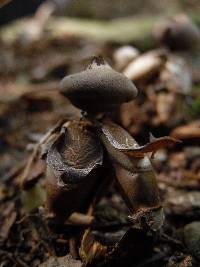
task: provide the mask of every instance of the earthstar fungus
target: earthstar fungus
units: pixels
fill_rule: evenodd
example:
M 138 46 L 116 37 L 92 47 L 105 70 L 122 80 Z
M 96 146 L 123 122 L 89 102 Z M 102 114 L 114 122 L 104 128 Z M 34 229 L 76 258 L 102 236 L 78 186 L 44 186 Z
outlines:
M 127 131 L 110 120 L 106 116 L 106 112 L 118 107 L 122 103 L 127 102 L 135 98 L 137 94 L 137 90 L 133 83 L 122 74 L 115 71 L 100 57 L 95 57 L 90 65 L 85 71 L 65 77 L 61 83 L 61 93 L 68 98 L 77 107 L 83 110 L 85 115 L 80 119 L 68 121 L 67 119 L 54 128 L 46 138 L 40 148 L 40 155 L 46 163 L 46 176 L 47 206 L 48 210 L 54 214 L 56 220 L 62 223 L 74 212 L 87 212 L 89 207 L 101 196 L 101 188 L 105 189 L 113 178 L 116 181 L 121 195 L 130 211 L 129 219 L 133 222 L 138 222 L 141 228 L 155 230 L 161 227 L 163 222 L 163 212 L 158 190 L 155 173 L 153 169 L 149 155 L 153 156 L 158 149 L 175 144 L 180 141 L 168 136 L 159 138 L 150 137 L 150 142 L 141 147 Z M 104 113 L 101 117 L 96 115 Z M 22 181 L 25 183 L 26 179 Z

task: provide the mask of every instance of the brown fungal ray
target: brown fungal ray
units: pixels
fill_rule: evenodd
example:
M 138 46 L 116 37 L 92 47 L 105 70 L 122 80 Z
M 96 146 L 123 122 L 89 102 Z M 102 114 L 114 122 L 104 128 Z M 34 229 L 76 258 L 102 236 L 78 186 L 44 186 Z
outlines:
M 63 130 L 58 140 L 51 147 L 47 155 L 47 168 L 46 177 L 47 195 L 48 199 L 47 203 L 48 209 L 54 213 L 59 219 L 66 219 L 73 211 L 80 211 L 87 207 L 89 201 L 94 195 L 98 187 L 99 179 L 101 172 L 99 168 L 101 167 L 103 160 L 103 154 L 101 145 L 96 138 L 81 125 L 77 122 L 70 122 Z
M 178 143 L 181 143 L 181 141 L 169 136 L 159 137 L 161 138 L 155 138 L 151 133 L 150 136 L 150 142 L 142 146 L 139 146 L 134 140 L 126 131 L 121 128 L 121 132 L 120 130 L 121 135 L 117 134 L 119 133 L 119 127 L 117 131 L 116 132 L 116 128 L 114 124 L 109 124 L 109 126 L 107 125 L 103 125 L 102 130 L 102 131 L 111 144 L 114 148 L 119 150 L 128 155 L 134 157 L 144 157 L 146 153 L 152 153 L 152 157 L 154 155 L 157 150 L 174 145 Z M 124 139 L 121 138 L 124 136 Z
M 146 225 L 147 225 L 153 229 L 157 229 L 162 225 L 163 221 L 163 214 L 156 180 L 156 176 L 150 161 L 148 157 L 143 155 L 143 157 L 130 157 L 128 154 L 124 153 L 124 149 L 132 148 L 132 147 L 136 148 L 140 146 L 137 143 L 124 129 L 117 125 L 113 123 L 109 122 L 105 122 L 102 126 L 102 130 L 100 137 L 106 148 L 115 170 L 116 180 L 119 186 L 122 196 L 124 199 L 131 212 L 131 218 L 140 222 L 142 222 L 142 217 L 144 220 Z
M 141 161 L 141 165 L 145 163 L 143 161 L 149 162 L 149 170 L 145 169 L 143 171 L 135 172 L 131 172 L 123 168 L 119 164 L 114 164 L 115 172 L 116 176 L 116 180 L 122 195 L 131 213 L 129 217 L 133 222 L 138 221 L 142 227 L 149 227 L 153 230 L 159 229 L 162 226 L 164 217 L 163 216 L 163 212 L 160 200 L 158 188 L 156 180 L 156 176 L 154 171 L 151 166 L 148 158 L 143 158 Z
M 94 57 L 91 63 L 86 70 L 79 73 L 73 74 L 66 77 L 61 81 L 61 93 L 65 96 L 69 98 L 72 103 L 77 107 L 85 111 L 92 112 L 101 112 L 111 110 L 122 103 L 130 101 L 135 98 L 137 94 L 137 90 L 133 83 L 127 78 L 123 74 L 119 73 L 114 70 L 100 57 Z
M 36 144 L 32 153 L 26 163 L 25 168 L 24 168 L 20 177 L 20 183 L 21 187 L 23 190 L 27 190 L 34 186 L 38 181 L 45 173 L 46 165 L 44 160 L 43 159 L 45 158 L 49 148 L 58 137 L 58 134 L 60 130 L 62 125 L 66 122 L 66 119 L 62 119 L 51 128 L 41 139 L 38 144 Z
M 122 149 L 124 153 L 126 153 L 131 156 L 136 157 L 142 157 L 147 153 L 152 153 L 151 157 L 153 158 L 153 157 L 157 150 L 167 147 L 169 147 L 181 142 L 181 141 L 169 136 L 163 136 L 165 137 L 155 138 L 149 138 L 151 139 L 150 142 L 144 145 L 137 148 L 129 149 Z
M 106 148 L 110 158 L 115 162 L 120 165 L 124 168 L 131 171 L 134 169 L 135 171 L 139 170 L 138 162 L 138 158 L 131 158 L 120 150 L 121 147 L 134 147 L 132 146 L 138 147 L 138 146 L 137 142 L 133 139 L 129 133 L 119 126 L 109 121 L 104 121 L 100 130 L 99 133 L 100 138 Z

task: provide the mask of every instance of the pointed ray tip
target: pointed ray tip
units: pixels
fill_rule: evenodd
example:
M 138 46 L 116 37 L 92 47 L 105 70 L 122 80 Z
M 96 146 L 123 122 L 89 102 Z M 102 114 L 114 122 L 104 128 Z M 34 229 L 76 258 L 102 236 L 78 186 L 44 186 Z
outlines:
M 96 66 L 105 65 L 106 64 L 104 58 L 100 55 L 95 55 L 91 57 L 91 62 L 88 68 L 91 68 L 93 64 L 94 65 L 98 65 Z
M 155 141 L 157 139 L 150 131 L 149 136 L 149 138 L 150 142 Z

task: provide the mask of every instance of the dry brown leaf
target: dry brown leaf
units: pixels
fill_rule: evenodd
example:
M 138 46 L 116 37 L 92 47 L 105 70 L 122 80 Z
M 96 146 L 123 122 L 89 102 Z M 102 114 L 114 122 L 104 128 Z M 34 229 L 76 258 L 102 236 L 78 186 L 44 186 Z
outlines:
M 17 217 L 17 212 L 15 211 L 15 207 L 14 203 L 10 202 L 4 209 L 3 214 L 2 214 L 4 218 L 3 223 L 1 219 L 0 237 L 0 241 L 3 241 L 7 239 L 10 232 L 11 228 L 15 222 Z
M 30 157 L 26 166 L 21 176 L 21 184 L 23 189 L 27 189 L 33 186 L 41 177 L 45 172 L 46 165 L 44 161 L 40 159 L 39 154 L 39 152 L 36 147 L 34 152 L 33 153 Z
M 151 51 L 140 56 L 133 60 L 123 71 L 124 75 L 135 82 L 141 81 L 143 82 L 147 79 L 148 79 L 153 75 L 159 72 L 159 71 L 162 67 L 163 66 L 165 61 L 164 58 L 166 56 L 166 52 L 161 50 L 154 50 L 156 51 Z
M 84 234 L 81 241 L 80 254 L 80 255 L 82 259 L 85 264 L 90 263 L 100 257 L 105 256 L 106 253 L 108 248 L 102 245 L 97 241 L 94 238 L 93 234 L 92 234 L 90 229 L 87 229 Z
M 13 0 L 0 0 L 0 8 L 12 1 Z
M 182 126 L 180 126 L 174 129 L 171 133 L 172 136 L 176 138 L 185 139 L 187 139 L 200 138 L 200 120 L 197 120 Z

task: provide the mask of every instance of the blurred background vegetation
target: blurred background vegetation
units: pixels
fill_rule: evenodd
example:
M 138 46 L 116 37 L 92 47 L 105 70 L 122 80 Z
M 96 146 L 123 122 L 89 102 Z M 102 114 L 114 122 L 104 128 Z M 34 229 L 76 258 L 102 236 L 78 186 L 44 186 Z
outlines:
M 200 4 L 199 0 L 163 0 L 165 1 L 146 0 L 142 1 L 138 0 L 133 1 L 131 0 L 117 0 L 113 1 L 107 0 L 96 1 L 92 0 L 54 0 L 61 8 L 57 10 L 59 14 L 74 17 L 88 18 L 99 19 L 107 19 L 119 18 L 128 16 L 149 15 L 164 15 L 180 12 L 195 13 L 197 16 L 200 9 Z M 28 15 L 34 13 L 35 9 L 45 0 L 35 0 L 31 1 L 21 0 L 14 0 L 9 3 L 0 9 L 0 23 L 2 24 L 22 16 Z

